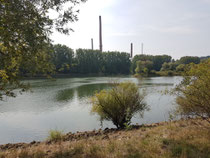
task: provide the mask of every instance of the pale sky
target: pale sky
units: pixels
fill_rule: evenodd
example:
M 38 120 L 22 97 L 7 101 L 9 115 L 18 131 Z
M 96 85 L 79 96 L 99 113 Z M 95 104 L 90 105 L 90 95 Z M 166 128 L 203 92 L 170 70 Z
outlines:
M 79 21 L 69 25 L 75 30 L 68 36 L 55 33 L 51 36 L 55 44 L 59 43 L 64 44 L 74 49 L 81 48 L 91 49 L 91 38 L 94 38 L 94 48 L 99 50 L 99 15 L 102 15 L 103 35 L 103 51 L 119 51 L 130 52 L 130 43 L 134 43 L 134 55 L 141 53 L 141 43 L 144 43 L 144 53 L 153 55 L 166 54 L 170 55 L 176 59 L 182 56 L 205 56 L 210 55 L 210 0 L 88 0 L 87 2 L 79 6 L 80 12 L 79 17 Z

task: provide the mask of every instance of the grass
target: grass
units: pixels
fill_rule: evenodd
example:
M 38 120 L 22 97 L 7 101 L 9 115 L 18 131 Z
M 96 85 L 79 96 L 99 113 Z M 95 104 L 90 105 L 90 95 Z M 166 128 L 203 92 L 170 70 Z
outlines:
M 66 149 L 68 150 L 63 150 L 61 149 L 53 154 L 52 157 L 53 158 L 75 158 L 79 157 L 77 158 L 81 157 L 79 156 L 83 154 L 83 149 L 84 151 L 83 145 L 78 145 L 72 148 Z
M 51 141 L 61 141 L 62 140 L 64 135 L 62 131 L 56 130 L 50 130 L 49 133 L 49 135 L 47 139 Z
M 207 146 L 202 149 L 203 148 L 200 148 L 196 145 L 191 144 L 185 141 L 186 140 L 182 141 L 169 140 L 165 140 L 164 139 L 163 144 L 167 146 L 167 150 L 169 150 L 171 158 L 172 157 L 179 157 L 196 158 L 200 158 L 198 157 L 205 158 L 209 158 L 210 156 L 210 150 Z
M 19 152 L 11 152 L 9 155 L 9 156 L 6 154 L 0 154 L 0 158 L 9 158 L 7 157 L 12 158 L 45 158 L 46 154 L 42 151 L 37 151 L 33 153 L 29 153 L 27 150 L 23 150 Z
M 16 149 L 4 151 L 0 154 L 0 158 L 11 158 L 15 157 L 24 158 L 40 158 L 44 157 L 49 158 L 115 158 L 210 158 L 210 126 L 206 122 L 199 120 L 198 121 L 192 120 L 173 122 L 161 126 L 149 128 L 145 127 L 144 128 L 114 132 L 109 134 L 109 138 L 103 140 L 103 136 L 96 136 L 84 139 L 77 140 L 73 141 L 65 141 L 55 142 L 51 144 L 41 143 L 40 145 L 36 146 L 29 147 L 25 149 Z

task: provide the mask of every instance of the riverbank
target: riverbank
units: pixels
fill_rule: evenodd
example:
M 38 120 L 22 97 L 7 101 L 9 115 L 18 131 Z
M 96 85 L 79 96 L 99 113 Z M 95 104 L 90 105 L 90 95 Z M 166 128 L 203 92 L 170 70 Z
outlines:
M 95 77 L 123 77 L 127 76 L 127 77 L 131 76 L 138 77 L 167 77 L 182 76 L 182 72 L 170 71 L 153 71 L 152 73 L 145 75 L 140 74 L 142 75 L 136 74 L 112 74 L 96 73 L 80 74 L 76 73 L 64 74 L 59 73 L 55 74 L 52 74 L 48 76 L 44 75 L 28 76 L 22 76 L 22 80 L 40 79 L 53 79 L 51 80 L 62 78 L 76 78 Z
M 67 78 L 78 78 L 93 77 L 119 77 L 132 76 L 132 74 L 112 74 L 96 73 L 81 74 L 75 73 L 66 74 L 62 74 L 56 73 L 58 74 L 52 74 L 48 76 L 44 75 L 28 76 L 22 76 L 21 80 L 25 80 L 38 79 L 50 79 L 54 80 L 52 79 Z
M 0 158 L 12 158 L 16 157 L 23 158 L 43 158 L 41 157 L 54 158 L 60 157 L 64 158 L 71 157 L 81 158 L 79 157 L 98 158 L 114 157 L 127 158 L 152 157 L 159 158 L 178 157 L 195 158 L 199 157 L 204 158 L 209 158 L 210 152 L 210 125 L 205 121 L 197 119 L 193 119 L 189 120 L 182 120 L 170 122 L 163 122 L 149 125 L 135 126 L 129 130 L 122 130 L 110 129 L 86 132 L 68 133 L 62 137 L 62 139 L 57 141 L 51 140 L 47 140 L 43 142 L 32 142 L 28 144 L 24 143 L 0 145 Z

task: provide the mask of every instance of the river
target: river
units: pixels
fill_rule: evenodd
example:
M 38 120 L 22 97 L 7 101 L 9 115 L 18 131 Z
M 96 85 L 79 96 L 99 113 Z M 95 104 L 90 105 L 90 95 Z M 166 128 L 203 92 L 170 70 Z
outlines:
M 180 77 L 151 77 L 139 79 L 129 76 L 125 76 L 123 77 L 94 77 L 72 78 L 64 78 L 53 80 L 40 79 L 24 81 L 31 83 L 31 91 L 21 94 L 14 98 L 7 98 L 3 101 L 0 101 L 0 144 L 11 143 L 37 141 L 45 140 L 48 135 L 48 131 L 56 129 L 65 132 L 87 131 L 101 128 L 101 125 L 97 115 L 90 114 L 91 106 L 89 98 L 97 91 L 104 89 L 109 88 L 108 83 L 115 81 L 131 81 L 136 83 L 140 87 L 140 91 L 143 87 L 147 93 L 145 100 L 151 110 L 145 112 L 143 119 L 137 114 L 132 120 L 132 124 L 153 123 L 163 121 L 167 121 L 169 118 L 169 112 L 175 108 L 175 96 L 166 95 L 162 93 L 165 89 L 169 89 L 173 88 L 175 84 L 179 83 L 181 79 Z M 104 122 L 102 128 L 110 127 L 114 127 L 111 122 Z

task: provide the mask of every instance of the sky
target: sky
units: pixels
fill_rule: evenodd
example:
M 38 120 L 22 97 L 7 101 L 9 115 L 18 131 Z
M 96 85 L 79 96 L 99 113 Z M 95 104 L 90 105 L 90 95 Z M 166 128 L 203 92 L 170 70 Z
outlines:
M 63 44 L 73 49 L 83 48 L 87 49 L 91 49 L 91 38 L 94 38 L 94 49 L 99 49 L 99 15 L 103 16 L 102 17 L 103 47 L 103 51 L 113 51 L 130 52 L 130 43 L 133 43 L 134 47 L 134 55 L 141 54 L 141 43 L 144 43 L 144 54 L 157 55 L 165 54 L 170 55 L 175 59 L 177 59 L 183 56 L 205 56 L 210 55 L 210 0 L 88 0 L 87 2 L 77 7 L 80 9 L 79 17 L 79 21 L 68 25 L 75 30 L 69 36 L 60 34 L 55 31 L 51 37 L 55 44 Z

